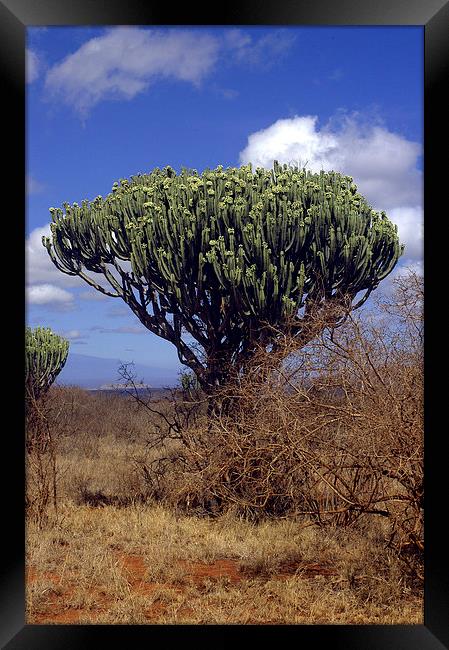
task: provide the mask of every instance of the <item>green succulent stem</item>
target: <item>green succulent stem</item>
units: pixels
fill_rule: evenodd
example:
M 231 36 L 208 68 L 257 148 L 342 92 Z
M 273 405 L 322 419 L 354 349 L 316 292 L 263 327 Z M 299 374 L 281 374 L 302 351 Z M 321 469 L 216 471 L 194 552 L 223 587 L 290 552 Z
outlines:
M 42 239 L 55 266 L 64 273 L 79 276 L 97 290 L 109 296 L 122 298 L 148 330 L 176 345 L 180 361 L 192 369 L 205 391 L 224 381 L 233 373 L 240 373 L 259 345 L 272 345 L 281 332 L 293 336 L 302 346 L 317 334 L 316 325 L 323 315 L 336 325 L 352 309 L 359 307 L 395 266 L 402 251 L 395 226 L 383 212 L 374 212 L 355 186 L 352 178 L 335 172 L 314 173 L 305 169 L 275 163 L 272 169 L 252 169 L 251 165 L 202 171 L 184 169 L 177 173 L 170 167 L 120 180 L 106 196 L 52 210 L 51 237 Z
M 34 329 L 26 326 L 25 333 L 25 376 L 26 396 L 27 400 L 34 400 L 46 393 L 64 366 L 68 356 L 69 346 L 69 342 L 62 337 L 55 334 L 48 328 L 38 327 Z

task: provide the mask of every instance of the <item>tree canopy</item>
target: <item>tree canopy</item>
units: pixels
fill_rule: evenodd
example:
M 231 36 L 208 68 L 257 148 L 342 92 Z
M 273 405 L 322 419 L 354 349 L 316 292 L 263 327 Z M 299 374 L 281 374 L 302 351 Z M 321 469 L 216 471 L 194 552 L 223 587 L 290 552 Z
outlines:
M 395 226 L 383 212 L 375 212 L 359 192 L 351 177 L 332 172 L 314 173 L 305 169 L 275 163 L 271 170 L 250 167 L 206 169 L 203 173 L 185 169 L 178 174 L 170 166 L 115 182 L 109 195 L 50 209 L 52 237 L 42 239 L 54 263 L 64 274 L 77 275 L 103 294 L 122 298 L 150 331 L 176 345 L 180 361 L 192 369 L 205 390 L 221 382 L 233 371 L 240 372 L 259 344 L 269 346 L 286 330 L 303 345 L 317 333 L 310 324 L 324 317 L 336 324 L 350 309 L 358 308 L 394 267 L 402 251 Z
M 34 329 L 26 326 L 25 333 L 25 374 L 26 396 L 28 400 L 36 399 L 41 395 L 46 393 L 64 366 L 68 357 L 69 343 L 66 339 L 52 332 L 50 328 L 38 327 Z

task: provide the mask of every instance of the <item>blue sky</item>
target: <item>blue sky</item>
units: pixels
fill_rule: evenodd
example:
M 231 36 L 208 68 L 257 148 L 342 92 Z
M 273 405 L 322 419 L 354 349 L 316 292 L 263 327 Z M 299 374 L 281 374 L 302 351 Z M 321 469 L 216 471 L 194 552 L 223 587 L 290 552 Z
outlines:
M 396 224 L 407 249 L 400 266 L 422 267 L 423 28 L 419 27 L 155 27 L 51 27 L 27 29 L 27 213 L 26 217 L 27 315 L 28 324 L 47 326 L 70 339 L 72 353 L 139 363 L 176 374 L 179 365 L 174 347 L 145 330 L 121 299 L 103 298 L 85 283 L 56 271 L 39 241 L 48 228 L 50 207 L 107 194 L 116 180 L 160 166 L 203 168 L 247 163 L 269 167 L 273 160 L 306 162 L 310 168 L 332 168 L 351 174 L 375 209 L 384 209 Z M 70 382 L 70 368 L 64 369 L 64 380 Z

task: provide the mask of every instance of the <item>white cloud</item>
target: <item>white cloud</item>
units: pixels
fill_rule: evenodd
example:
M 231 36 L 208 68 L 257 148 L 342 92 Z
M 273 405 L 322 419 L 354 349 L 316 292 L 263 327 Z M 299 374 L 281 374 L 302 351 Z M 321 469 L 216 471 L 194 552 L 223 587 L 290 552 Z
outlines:
M 55 303 L 62 303 L 64 304 L 73 303 L 73 295 L 65 290 L 50 284 L 41 284 L 27 287 L 26 294 L 28 304 L 41 305 Z
M 422 259 L 414 260 L 409 258 L 401 259 L 401 260 L 387 277 L 381 282 L 372 295 L 381 302 L 386 298 L 391 298 L 396 290 L 396 280 L 402 277 L 406 277 L 410 271 L 414 272 L 423 277 L 424 275 L 424 265 Z M 366 304 L 368 309 L 370 310 L 371 304 L 369 300 Z
M 82 334 L 79 330 L 75 329 L 71 329 L 73 330 L 64 331 L 62 334 L 63 337 L 71 342 L 76 343 L 85 343 L 85 339 L 88 338 L 85 334 Z
M 240 161 L 267 168 L 271 167 L 274 160 L 284 163 L 294 163 L 305 166 L 313 171 L 332 170 L 353 176 L 359 190 L 376 210 L 385 210 L 393 222 L 397 223 L 401 241 L 406 244 L 405 258 L 414 261 L 422 258 L 423 224 L 422 199 L 422 174 L 417 168 L 418 157 L 421 153 L 421 147 L 418 143 L 412 142 L 378 124 L 363 123 L 359 116 L 346 117 L 342 120 L 332 120 L 320 129 L 317 116 L 296 116 L 288 119 L 280 119 L 268 127 L 250 135 L 247 146 L 240 154 Z
M 90 329 L 93 331 L 97 331 L 103 334 L 107 333 L 126 334 L 137 334 L 141 335 L 147 332 L 143 325 L 138 326 L 123 326 L 115 328 L 106 328 L 102 326 L 92 326 Z
M 345 173 L 351 174 L 356 179 L 361 190 L 376 209 L 391 209 L 395 207 L 422 203 L 422 176 L 417 167 L 417 161 L 422 149 L 421 145 L 411 141 L 380 126 L 359 125 L 356 120 L 345 120 L 343 128 L 338 134 L 338 150 L 332 158 L 332 163 Z
M 246 32 L 239 28 L 228 30 L 225 35 L 225 42 L 230 49 L 234 51 L 237 58 L 242 58 L 242 53 L 245 49 L 250 47 L 252 42 L 251 36 Z
M 210 74 L 219 61 L 224 65 L 249 65 L 253 67 L 269 67 L 280 61 L 294 42 L 295 37 L 291 30 L 280 28 L 271 33 L 259 36 L 257 30 L 227 29 L 222 36 L 214 31 L 184 28 L 147 29 L 131 26 L 109 28 L 105 33 L 87 41 L 76 51 L 48 70 L 45 82 L 46 89 L 53 99 L 57 96 L 84 117 L 95 104 L 106 99 L 130 100 L 161 78 L 187 82 L 197 86 Z M 235 97 L 236 91 L 231 88 L 220 91 L 226 99 Z
M 338 146 L 338 140 L 333 134 L 316 131 L 317 116 L 306 116 L 289 119 L 280 119 L 270 126 L 252 134 L 248 138 L 248 145 L 240 154 L 240 161 L 245 164 L 251 162 L 254 166 L 271 167 L 275 158 L 281 162 L 297 162 L 302 165 L 306 163 L 309 169 L 331 168 L 331 156 Z
M 224 44 L 232 58 L 238 63 L 253 66 L 261 66 L 265 68 L 271 67 L 284 57 L 295 41 L 296 37 L 291 30 L 287 30 L 283 28 L 276 29 L 267 34 L 257 37 L 257 30 L 245 31 L 239 28 L 227 30 L 224 36 Z
M 401 262 L 405 264 L 409 261 L 413 263 L 423 259 L 424 218 L 422 206 L 405 206 L 394 208 L 388 211 L 388 216 L 393 223 L 397 224 L 401 242 L 405 244 L 404 260 Z
M 86 291 L 84 291 L 79 294 L 79 298 L 83 300 L 90 301 L 102 301 L 107 300 L 107 296 L 99 292 L 93 288 L 91 288 Z
M 45 188 L 45 187 L 42 183 L 38 181 L 30 174 L 26 176 L 26 191 L 28 195 L 35 194 L 42 192 Z
M 218 55 L 219 43 L 217 39 L 205 33 L 172 29 L 165 30 L 147 29 L 126 26 L 109 29 L 104 35 L 89 40 L 75 52 L 49 70 L 46 77 L 46 89 L 55 93 L 59 93 L 64 102 L 70 105 L 83 114 L 100 101 L 106 98 L 130 99 L 147 88 L 150 83 L 158 78 L 171 78 L 198 85 L 215 64 Z
M 28 285 L 41 284 L 50 284 L 67 289 L 74 288 L 82 288 L 85 290 L 80 294 L 80 298 L 84 300 L 101 300 L 107 297 L 93 288 L 90 288 L 84 280 L 77 276 L 72 276 L 64 273 L 58 269 L 53 263 L 46 249 L 42 243 L 42 236 L 51 237 L 50 224 L 37 228 L 31 232 L 25 243 L 25 268 L 26 282 Z M 92 273 L 86 273 L 98 284 L 110 291 L 112 290 L 111 286 L 102 274 Z M 130 270 L 130 262 L 122 262 L 121 265 L 124 270 Z
M 35 52 L 27 48 L 26 53 L 26 79 L 27 83 L 31 83 L 35 81 L 39 76 L 42 67 L 41 62 L 36 52 Z
M 80 330 L 69 330 L 63 333 L 63 336 L 66 338 L 71 340 L 80 338 L 82 336 L 79 331 Z
M 27 284 L 50 284 L 65 287 L 74 287 L 81 286 L 85 287 L 85 283 L 81 279 L 76 276 L 70 276 L 59 271 L 52 262 L 46 249 L 42 243 L 42 236 L 49 237 L 51 233 L 49 225 L 32 230 L 25 244 L 25 260 L 26 278 Z
M 398 265 L 394 270 L 391 275 L 393 280 L 400 277 L 407 276 L 409 272 L 413 272 L 420 276 L 424 276 L 424 269 L 423 260 L 412 261 L 408 263 L 406 259 L 401 266 Z

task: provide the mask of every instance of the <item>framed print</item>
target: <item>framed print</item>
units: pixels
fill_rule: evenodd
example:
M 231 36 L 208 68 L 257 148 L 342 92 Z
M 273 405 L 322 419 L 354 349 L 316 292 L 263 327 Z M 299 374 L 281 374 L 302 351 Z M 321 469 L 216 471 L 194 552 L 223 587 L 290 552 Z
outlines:
M 259 633 L 287 642 L 349 648 L 449 648 L 447 547 L 444 526 L 445 467 L 441 374 L 442 319 L 434 316 L 445 259 L 435 238 L 447 141 L 444 91 L 447 87 L 449 14 L 447 2 L 351 2 L 245 3 L 204 12 L 195 7 L 174 12 L 134 0 L 104 4 L 86 0 L 71 6 L 47 0 L 0 0 L 1 54 L 8 164 L 7 248 L 15 251 L 3 285 L 14 324 L 5 367 L 13 371 L 14 392 L 8 388 L 5 419 L 16 395 L 19 424 L 4 439 L 10 473 L 5 486 L 6 523 L 2 597 L 2 648 L 86 648 L 111 639 L 136 646 L 161 640 L 258 643 Z M 25 393 L 20 363 L 25 346 Z

